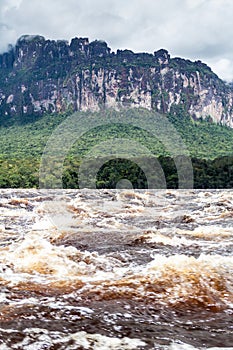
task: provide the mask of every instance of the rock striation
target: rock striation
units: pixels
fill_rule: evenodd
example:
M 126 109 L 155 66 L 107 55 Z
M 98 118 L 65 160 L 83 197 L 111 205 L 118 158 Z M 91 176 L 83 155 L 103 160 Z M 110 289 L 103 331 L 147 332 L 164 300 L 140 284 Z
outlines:
M 106 42 L 98 40 L 91 42 L 86 38 L 73 38 L 71 42 L 60 40 L 47 40 L 41 36 L 24 35 L 18 39 L 15 47 L 9 46 L 8 52 L 0 55 L 0 120 L 17 116 L 22 119 L 28 116 L 69 111 L 98 111 L 104 108 L 118 108 L 122 106 L 141 107 L 154 110 L 163 113 L 185 113 L 196 119 L 207 119 L 211 121 L 233 127 L 233 89 L 225 83 L 205 64 L 200 61 L 194 62 L 180 58 L 171 58 L 168 51 L 162 49 L 151 54 L 147 53 L 135 53 L 129 50 L 119 50 L 115 53 L 111 51 Z

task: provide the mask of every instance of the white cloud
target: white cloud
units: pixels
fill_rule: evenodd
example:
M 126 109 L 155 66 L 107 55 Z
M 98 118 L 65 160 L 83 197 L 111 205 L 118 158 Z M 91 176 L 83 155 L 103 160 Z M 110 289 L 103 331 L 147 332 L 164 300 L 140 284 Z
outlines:
M 219 60 L 218 60 L 211 63 L 212 68 L 215 72 L 217 74 L 224 80 L 229 82 L 232 81 L 233 73 L 233 60 L 232 60 L 224 58 Z
M 70 39 L 75 36 L 86 36 L 91 40 L 100 39 L 106 40 L 112 49 L 127 48 L 136 51 L 147 51 L 152 52 L 161 48 L 165 48 L 174 56 L 179 56 L 191 59 L 200 59 L 210 65 L 224 79 L 233 81 L 233 72 L 231 68 L 233 61 L 233 28 L 232 24 L 233 6 L 232 0 L 135 0 L 128 1 L 122 0 L 54 0 L 50 2 L 46 0 L 1 0 L 0 7 L 0 50 L 6 50 L 8 42 L 14 43 L 19 36 L 25 34 L 39 34 L 54 39 Z

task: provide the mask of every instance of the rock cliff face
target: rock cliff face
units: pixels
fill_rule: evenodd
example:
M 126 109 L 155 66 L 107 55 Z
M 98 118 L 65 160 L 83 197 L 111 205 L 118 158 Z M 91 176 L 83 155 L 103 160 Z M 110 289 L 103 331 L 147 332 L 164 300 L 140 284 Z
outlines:
M 233 127 L 233 90 L 217 77 L 208 66 L 200 61 L 193 62 L 179 58 L 171 58 L 167 50 L 159 50 L 153 54 L 143 53 L 136 54 L 129 50 L 119 50 L 114 54 L 105 42 L 97 41 L 89 42 L 87 38 L 73 38 L 71 42 L 47 40 L 40 36 L 22 36 L 17 42 L 15 47 L 10 47 L 8 52 L 0 55 L 0 116 L 1 120 L 15 116 L 25 118 L 29 115 L 66 111 L 87 110 L 97 111 L 103 108 L 118 108 L 125 105 L 135 107 L 142 107 L 155 110 L 163 113 L 185 111 L 195 119 L 204 118 Z

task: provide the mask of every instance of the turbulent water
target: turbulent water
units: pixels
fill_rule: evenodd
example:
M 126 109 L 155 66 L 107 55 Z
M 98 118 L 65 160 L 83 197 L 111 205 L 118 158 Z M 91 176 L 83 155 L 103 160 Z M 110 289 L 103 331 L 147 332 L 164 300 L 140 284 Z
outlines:
M 34 190 L 13 190 L 0 190 L 0 285 L 0 349 L 26 349 L 30 350 L 49 349 L 160 349 L 164 350 L 187 349 L 233 349 L 233 191 L 223 191 L 169 190 L 165 191 L 101 190 L 62 190 L 58 191 Z

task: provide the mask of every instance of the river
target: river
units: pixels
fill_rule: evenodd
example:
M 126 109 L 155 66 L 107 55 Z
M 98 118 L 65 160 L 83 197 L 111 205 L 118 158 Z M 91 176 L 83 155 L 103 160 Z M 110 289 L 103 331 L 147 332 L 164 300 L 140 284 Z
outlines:
M 2 190 L 0 196 L 0 350 L 17 349 L 37 350 L 42 349 L 116 349 L 120 350 L 135 349 L 187 350 L 202 349 L 233 349 L 233 191 L 213 190 L 64 190 Z

